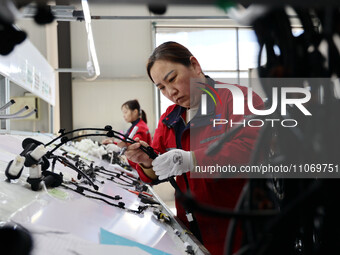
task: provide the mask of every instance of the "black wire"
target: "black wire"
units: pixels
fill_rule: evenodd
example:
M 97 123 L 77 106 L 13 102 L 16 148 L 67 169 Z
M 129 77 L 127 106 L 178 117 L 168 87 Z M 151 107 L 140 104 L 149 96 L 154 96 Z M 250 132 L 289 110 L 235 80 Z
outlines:
M 148 206 L 139 206 L 137 210 L 130 209 L 125 207 L 125 203 L 121 202 L 119 203 L 121 204 L 116 204 L 108 201 L 102 198 L 89 195 L 85 194 L 82 192 L 76 189 L 73 189 L 68 186 L 64 184 L 61 184 L 61 186 L 69 190 L 71 190 L 85 197 L 97 200 L 99 200 L 106 203 L 107 204 L 124 210 L 128 212 L 134 213 L 137 214 L 142 214 L 144 211 Z
M 114 178 L 116 178 L 132 186 L 138 183 L 135 182 L 137 181 L 129 182 L 128 181 L 121 178 L 116 175 L 120 175 L 118 173 L 116 174 L 105 173 L 105 172 L 98 170 L 97 172 L 110 176 Z
M 129 177 L 128 173 L 122 174 L 122 172 L 118 170 L 113 171 L 105 169 L 104 167 L 100 167 L 99 170 L 114 174 L 119 174 L 119 175 L 132 181 L 137 181 L 138 183 L 138 179 L 130 176 Z M 97 171 L 97 169 L 94 170 Z
M 294 200 L 282 209 L 281 213 L 266 224 L 266 228 L 264 232 L 261 236 L 260 234 L 260 238 L 255 244 L 251 244 L 252 248 L 253 246 L 256 253 L 257 255 L 261 255 L 266 250 L 262 247 L 266 242 L 267 237 L 266 233 L 271 233 L 271 236 L 275 236 L 280 230 L 279 225 L 286 217 L 290 215 L 294 212 L 299 208 L 305 205 L 305 204 L 307 200 L 308 199 L 322 188 L 323 182 L 320 180 L 315 180 L 315 181 L 311 183 L 307 189 Z M 256 252 L 256 251 L 263 251 L 259 253 Z
M 235 126 L 228 131 L 224 133 L 222 137 L 215 142 L 209 145 L 209 146 L 205 153 L 207 156 L 211 156 L 214 155 L 220 151 L 225 143 L 231 140 L 235 134 L 245 127 L 245 126 L 241 124 L 236 126 Z M 262 115 L 251 115 L 243 119 L 245 120 L 245 121 L 256 118 L 259 119 L 263 119 L 268 118 L 268 116 Z M 260 130 L 264 128 L 265 126 L 265 125 L 261 127 Z M 285 119 L 282 115 L 281 117 L 280 115 L 281 119 Z M 290 130 L 293 132 L 296 132 L 292 130 Z M 298 133 L 300 135 L 301 133 L 302 132 Z
M 195 199 L 187 197 L 183 198 L 182 199 L 189 205 L 190 205 L 193 211 L 198 211 L 201 213 L 203 213 L 213 217 L 224 217 L 231 218 L 233 217 L 241 219 L 245 219 L 249 218 L 251 219 L 264 218 L 276 216 L 278 215 L 279 211 L 275 210 L 259 210 L 243 211 L 239 211 L 237 212 L 233 210 L 230 210 L 200 203 L 198 203 Z
M 51 155 L 52 158 L 56 158 L 57 160 L 58 161 L 63 164 L 74 170 L 79 174 L 83 176 L 84 178 L 88 180 L 90 184 L 94 187 L 94 189 L 98 190 L 99 188 L 98 186 L 94 184 L 92 180 L 81 170 L 79 169 L 70 162 L 65 158 L 61 156 L 59 156 Z
M 175 189 L 180 191 L 176 195 L 182 204 L 184 204 L 193 211 L 198 211 L 207 215 L 217 217 L 228 217 L 232 218 L 233 217 L 242 219 L 243 218 L 248 218 L 269 217 L 277 216 L 279 212 L 275 210 L 264 210 L 242 211 L 237 212 L 233 210 L 229 210 L 224 208 L 217 207 L 206 204 L 201 203 L 197 201 L 193 198 L 182 192 L 173 177 L 168 178 L 168 179 Z
M 61 133 L 61 135 L 60 135 L 44 145 L 47 146 L 51 144 L 57 140 L 67 135 L 75 132 L 84 131 L 103 131 L 107 132 L 110 131 L 110 130 L 101 128 L 81 128 L 73 130 L 72 130 L 65 133 Z M 120 134 L 122 133 L 117 132 L 112 130 L 112 127 L 111 129 L 112 131 L 116 133 Z
M 67 157 L 72 160 L 76 162 L 76 164 L 81 164 L 87 167 L 91 170 L 96 174 L 99 172 L 116 178 L 133 186 L 133 185 L 140 184 L 140 183 L 138 180 L 138 179 L 125 175 L 121 172 L 116 171 L 118 172 L 110 171 L 108 170 L 103 167 L 93 167 L 93 164 L 89 165 L 78 157 L 72 157 L 66 154 L 67 155 L 63 154 Z M 125 181 L 127 180 L 120 178 L 122 177 L 127 178 L 127 179 L 132 181 L 132 183 L 130 182 Z M 107 180 L 111 180 L 112 182 L 112 179 L 107 178 Z M 115 182 L 119 184 L 121 183 L 117 182 Z
M 70 141 L 84 137 L 97 136 L 106 136 L 104 137 L 108 136 L 105 134 L 85 134 L 87 135 L 82 135 L 70 138 L 68 138 L 64 143 L 63 141 L 61 142 L 57 145 L 50 151 L 47 153 L 52 153 L 56 150 L 61 146 Z
M 122 197 L 118 195 L 114 196 L 108 195 L 104 193 L 96 191 L 93 190 L 83 186 L 81 186 L 76 183 L 72 182 L 68 182 L 68 183 L 73 185 L 80 189 L 85 190 L 92 193 L 108 198 L 114 200 L 118 200 L 122 199 Z
M 224 247 L 224 254 L 229 255 L 233 254 L 232 253 L 234 241 L 235 234 L 237 225 L 237 221 L 236 218 L 232 218 L 229 223 L 227 231 L 225 244 Z M 244 200 L 249 188 L 249 183 L 246 183 L 243 188 L 240 195 L 237 203 L 235 207 L 235 211 L 239 211 L 242 207 Z
M 258 59 L 258 64 L 260 71 L 260 77 L 272 77 L 270 72 L 275 65 L 279 65 L 283 66 L 285 71 L 283 77 L 298 77 L 302 74 L 307 75 L 299 77 L 330 77 L 331 72 L 339 76 L 340 56 L 332 38 L 334 31 L 334 9 L 331 13 L 329 7 L 327 11 L 321 10 L 317 11 L 319 22 L 321 21 L 322 27 L 321 31 L 316 30 L 309 11 L 301 10 L 297 10 L 298 15 L 304 27 L 304 34 L 298 38 L 291 36 L 291 28 L 288 24 L 282 13 L 267 19 L 262 18 L 258 23 L 256 28 L 256 32 L 260 46 L 260 53 Z M 314 112 L 315 116 L 310 122 L 304 119 L 303 128 L 286 130 L 282 128 L 278 130 L 279 145 L 276 149 L 284 162 L 291 159 L 306 163 L 320 159 L 328 159 L 329 150 L 336 151 L 338 147 L 332 147 L 329 145 L 337 141 L 337 134 L 332 129 L 337 125 L 331 125 L 331 119 L 338 119 L 336 114 L 332 115 L 339 109 L 339 104 L 334 103 L 334 96 L 331 92 L 331 88 L 330 84 L 323 84 L 321 80 L 320 84 L 316 84 L 312 89 L 319 88 L 323 86 L 325 94 L 324 98 L 325 106 L 314 104 L 317 107 L 322 108 Z M 250 243 L 236 254 L 242 254 L 252 250 L 257 254 L 275 254 L 276 250 L 268 250 L 268 244 L 272 240 L 266 239 L 269 233 L 272 237 L 279 233 L 279 227 L 283 220 L 290 216 L 298 208 L 306 204 L 311 196 L 316 193 L 322 185 L 321 183 L 313 183 L 306 190 L 295 199 L 295 197 L 282 207 L 282 212 L 276 217 L 271 219 L 265 226 L 268 226 L 262 235 L 258 233 L 256 240 L 260 240 L 258 244 Z M 320 42 L 326 39 L 328 46 L 328 70 L 324 67 L 325 61 L 318 49 Z M 267 51 L 267 63 L 265 67 L 261 67 L 261 56 L 262 50 L 266 47 Z M 255 148 L 253 156 L 253 162 L 259 161 L 259 148 Z M 274 45 L 278 46 L 281 52 L 281 56 L 275 56 L 273 49 Z M 269 93 L 272 85 L 262 82 L 263 89 Z M 261 141 L 258 141 L 257 147 L 268 146 Z M 314 46 L 313 52 L 308 52 L 310 44 Z M 321 133 L 320 125 L 327 126 L 325 130 Z M 299 180 L 303 185 L 307 180 Z M 264 154 L 264 160 L 267 160 L 268 155 Z M 263 136 L 268 136 L 266 129 Z M 281 247 L 270 247 L 279 250 Z M 284 187 L 288 190 L 292 187 Z M 288 73 L 287 67 L 291 69 Z M 309 231 L 307 228 L 302 231 Z M 288 133 L 293 133 L 293 137 Z
M 190 221 L 188 220 L 190 230 L 201 243 L 203 244 L 203 241 L 200 229 L 199 228 L 197 220 L 190 206 L 188 206 L 184 201 L 182 204 L 185 211 L 186 215 L 191 215 L 192 219 L 192 221 Z M 176 197 L 184 197 L 184 194 L 179 187 L 174 177 L 169 177 L 168 180 L 175 190 L 176 192 Z M 182 175 L 185 181 L 187 189 L 186 194 L 190 195 L 190 189 L 187 177 L 186 178 L 186 173 Z
M 234 255 L 242 255 L 246 253 L 247 252 L 252 249 L 252 246 L 251 245 L 247 245 L 245 246 L 244 246 L 235 253 L 231 254 Z
M 108 178 L 102 177 L 105 178 L 107 180 L 108 180 L 119 185 L 121 185 L 127 187 L 134 187 L 134 185 L 132 184 L 127 184 L 116 181 L 114 178 Z
M 95 173 L 99 176 L 106 179 L 106 180 L 110 181 L 114 183 L 122 186 L 132 188 L 130 187 L 135 187 L 135 185 L 131 183 L 124 183 L 116 181 L 114 177 L 108 178 L 104 176 L 100 173 Z M 119 178 L 118 178 L 116 179 L 123 180 Z

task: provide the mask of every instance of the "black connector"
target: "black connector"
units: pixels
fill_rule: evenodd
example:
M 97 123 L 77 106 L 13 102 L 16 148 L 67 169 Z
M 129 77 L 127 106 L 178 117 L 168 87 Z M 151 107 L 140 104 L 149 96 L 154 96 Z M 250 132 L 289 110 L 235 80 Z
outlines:
M 20 168 L 14 169 L 16 168 L 15 165 L 13 165 L 14 160 L 11 160 L 8 164 L 6 170 L 5 169 L 5 174 L 9 181 L 10 180 L 14 180 L 19 178 L 20 177 L 23 170 L 23 166 L 19 169 Z M 18 173 L 16 175 L 12 174 L 14 173 Z M 11 170 L 12 168 L 12 172 Z
M 159 204 L 157 205 L 161 204 L 157 201 L 151 198 L 146 196 L 141 193 L 137 196 L 140 198 L 140 199 L 142 203 L 147 204 Z
M 37 191 L 41 189 L 41 181 L 44 180 L 40 177 L 41 178 L 31 178 L 29 177 L 28 176 L 27 181 L 31 186 L 31 188 L 33 191 Z

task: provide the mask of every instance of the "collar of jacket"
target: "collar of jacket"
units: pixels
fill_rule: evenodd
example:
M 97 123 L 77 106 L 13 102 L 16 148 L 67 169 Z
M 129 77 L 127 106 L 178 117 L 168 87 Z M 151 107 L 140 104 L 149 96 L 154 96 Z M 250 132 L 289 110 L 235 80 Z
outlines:
M 139 123 L 140 119 L 139 117 L 138 119 L 132 122 L 131 121 L 132 127 L 133 127 Z
M 200 110 L 201 108 L 201 104 L 199 105 L 198 110 L 196 114 L 193 119 L 189 122 L 191 127 L 198 127 L 205 126 L 212 123 L 211 122 L 212 118 L 214 118 L 215 114 L 215 105 L 213 101 L 210 97 L 207 97 L 207 113 L 206 115 L 202 115 Z M 162 122 L 169 128 L 171 128 L 179 121 L 180 121 L 182 113 L 188 109 L 178 105 L 176 105 L 174 109 L 164 118 Z M 214 88 L 215 88 L 215 81 L 208 76 L 206 76 L 206 80 L 207 84 L 208 84 Z
M 134 127 L 135 126 L 139 123 L 140 119 L 139 117 L 138 119 L 130 123 L 132 124 L 125 134 L 125 138 L 126 137 L 128 136 L 130 132 Z
M 182 113 L 187 109 L 181 106 L 177 105 L 176 105 L 174 109 L 164 118 L 162 122 L 169 128 L 172 128 L 181 118 Z

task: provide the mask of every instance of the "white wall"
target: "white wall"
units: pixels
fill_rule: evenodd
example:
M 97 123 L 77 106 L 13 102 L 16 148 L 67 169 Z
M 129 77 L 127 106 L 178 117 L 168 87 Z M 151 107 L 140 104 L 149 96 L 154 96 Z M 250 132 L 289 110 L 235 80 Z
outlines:
M 74 128 L 89 127 L 104 127 L 105 125 L 109 125 L 113 126 L 113 129 L 119 131 L 126 130 L 131 126 L 123 120 L 121 109 L 121 105 L 128 100 L 134 99 L 138 99 L 142 108 L 147 114 L 148 123 L 153 123 L 155 118 L 153 111 L 154 104 L 153 101 L 153 87 L 147 79 L 125 80 L 112 79 L 110 80 L 98 80 L 91 82 L 86 82 L 79 80 L 73 82 L 73 116 Z
M 37 25 L 33 19 L 18 19 L 16 23 L 16 24 L 19 28 L 27 33 L 27 37 L 32 43 L 40 52 L 46 59 L 47 55 L 46 36 L 46 26 Z
M 74 73 L 73 92 L 73 122 L 74 128 L 85 126 L 101 126 L 108 122 L 119 129 L 123 127 L 128 127 L 121 116 L 120 107 L 122 103 L 128 100 L 138 98 L 143 108 L 145 109 L 148 116 L 148 124 L 152 134 L 155 128 L 155 111 L 156 107 L 153 98 L 154 93 L 152 84 L 148 79 L 146 71 L 146 62 L 153 49 L 152 30 L 152 21 L 148 20 L 92 20 L 92 27 L 101 73 L 100 77 L 95 82 L 87 82 L 80 78 L 81 74 Z M 82 22 L 71 22 L 72 68 L 85 68 L 88 57 L 85 24 Z M 107 5 L 94 5 L 90 2 L 90 7 L 91 15 L 120 16 L 151 16 L 146 6 L 142 5 L 119 5 L 115 4 Z M 213 7 L 170 6 L 167 11 L 166 15 L 196 16 L 201 15 L 205 16 L 226 15 L 223 11 Z M 170 21 L 174 23 L 179 23 L 179 21 Z M 95 105 L 88 102 L 96 102 Z M 82 9 L 78 5 L 77 9 Z
M 40 52 L 49 62 L 53 68 L 57 68 L 57 65 L 52 63 L 51 58 L 49 52 L 51 52 L 51 45 L 47 45 L 47 37 L 52 33 L 47 33 L 47 31 L 56 31 L 55 23 L 47 25 L 37 25 L 33 19 L 18 19 L 16 22 L 16 26 L 27 33 L 27 38 Z M 50 105 L 44 101 L 40 99 L 39 110 L 40 115 L 38 120 L 12 120 L 10 126 L 11 130 L 29 131 L 38 132 L 51 132 L 53 127 L 50 127 Z M 11 97 L 20 96 L 24 96 L 24 93 L 27 91 L 17 86 L 12 84 L 10 88 L 10 93 Z M 54 54 L 57 59 L 57 48 L 53 48 Z M 56 80 L 56 89 L 58 89 L 58 83 Z M 56 128 L 53 130 L 58 131 Z M 58 105 L 58 102 L 55 104 Z
M 138 99 L 142 107 L 146 112 L 148 119 L 148 124 L 152 134 L 155 128 L 155 111 L 153 86 L 147 77 L 146 70 L 146 62 L 152 50 L 151 23 L 146 20 L 92 20 L 92 27 L 94 38 L 101 74 L 94 82 L 86 81 L 80 77 L 85 74 L 77 73 L 72 74 L 74 78 L 73 87 L 73 122 L 74 128 L 94 126 L 101 127 L 107 124 L 111 125 L 117 130 L 126 130 L 130 125 L 123 120 L 121 110 L 121 106 L 125 101 L 133 99 Z M 71 22 L 72 68 L 85 68 L 88 58 L 85 27 L 83 22 Z M 132 15 L 147 16 L 149 14 L 145 6 L 90 5 L 92 15 Z
M 74 128 L 95 126 L 100 127 L 106 124 L 111 124 L 117 129 L 126 129 L 129 125 L 124 122 L 120 109 L 121 104 L 128 100 L 138 98 L 148 117 L 148 125 L 152 134 L 155 128 L 155 109 L 153 84 L 148 80 L 146 72 L 146 62 L 153 49 L 152 32 L 152 21 L 148 20 L 92 20 L 92 27 L 101 73 L 100 77 L 91 82 L 83 80 L 81 73 L 73 73 L 73 110 L 73 122 Z M 86 68 L 86 63 L 88 59 L 87 40 L 86 35 L 85 22 L 71 22 L 71 42 L 72 68 Z M 122 16 L 151 16 L 146 6 L 142 5 L 101 4 L 97 5 L 90 3 L 90 10 L 92 15 Z M 32 20 L 24 19 L 17 22 L 18 26 L 27 31 L 30 39 L 46 58 L 51 42 L 46 43 L 46 38 L 51 34 L 46 32 L 45 26 L 39 26 Z M 166 15 L 180 15 L 185 16 L 196 15 L 226 15 L 223 11 L 214 7 L 180 6 L 169 6 Z M 187 19 L 183 21 L 169 21 L 173 23 L 189 22 Z M 78 10 L 82 9 L 80 5 L 76 6 Z M 157 19 L 157 23 L 162 22 Z
M 33 120 L 29 119 L 22 119 L 15 120 L 15 119 L 10 121 L 10 128 L 11 130 L 15 130 L 31 132 L 40 132 L 44 133 L 49 131 L 49 105 L 44 100 L 40 99 L 39 98 L 38 111 L 38 119 Z M 14 84 L 10 84 L 10 98 L 19 97 L 24 97 L 26 92 L 28 92 L 26 90 Z M 25 104 L 21 101 L 17 101 L 16 105 L 20 108 L 22 108 Z M 29 113 L 32 109 L 29 109 L 29 110 L 23 113 L 22 115 Z

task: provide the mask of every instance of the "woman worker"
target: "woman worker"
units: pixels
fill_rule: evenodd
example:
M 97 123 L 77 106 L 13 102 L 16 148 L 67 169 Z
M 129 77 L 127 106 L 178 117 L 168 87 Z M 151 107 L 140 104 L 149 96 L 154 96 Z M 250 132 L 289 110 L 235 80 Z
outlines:
M 148 128 L 147 123 L 146 113 L 142 110 L 138 101 L 139 100 L 129 100 L 122 104 L 121 108 L 123 115 L 124 120 L 129 123 L 131 123 L 130 127 L 125 134 L 126 137 L 128 137 L 136 125 L 136 127 L 138 127 L 136 134 L 132 137 L 132 139 L 136 139 L 137 138 L 141 141 L 143 141 L 149 144 L 151 144 L 152 138 L 151 140 L 151 135 Z M 103 140 L 102 144 L 108 144 L 114 142 L 110 138 Z M 129 164 L 134 168 L 136 168 L 136 163 L 129 161 Z
M 234 122 L 242 122 L 244 115 L 233 115 L 233 98 L 229 89 L 218 89 L 217 91 L 221 99 L 222 107 L 218 107 L 208 101 L 206 114 L 202 115 L 200 105 L 202 90 L 193 88 L 189 81 L 196 78 L 205 81 L 200 86 L 206 84 L 213 87 L 215 82 L 203 74 L 200 64 L 187 48 L 175 42 L 166 42 L 156 48 L 148 60 L 147 71 L 150 78 L 159 90 L 174 103 L 166 111 L 161 117 L 151 145 L 159 155 L 155 160 L 150 159 L 143 151 L 139 150 L 140 145 L 149 146 L 143 142 L 139 142 L 129 145 L 125 154 L 129 160 L 138 163 L 137 170 L 142 180 L 151 183 L 156 183 L 174 175 L 178 186 L 183 193 L 189 190 L 191 194 L 198 202 L 218 207 L 229 208 L 234 208 L 245 183 L 244 179 L 191 178 L 190 172 L 195 166 L 223 164 L 239 165 L 248 163 L 259 129 L 254 127 L 245 127 L 232 137 L 234 138 L 223 145 L 222 150 L 216 155 L 209 157 L 205 156 L 205 151 L 209 145 L 230 129 L 230 119 Z M 202 242 L 211 254 L 222 254 L 229 221 L 227 218 L 217 218 L 194 212 L 197 222 Z M 189 223 L 183 206 L 176 199 L 177 216 L 188 227 Z M 258 109 L 263 108 L 263 102 L 254 92 L 252 96 L 254 107 Z M 229 120 L 228 125 L 213 126 L 211 121 L 215 118 Z M 245 87 L 234 85 L 242 90 L 247 99 L 247 91 Z M 246 103 L 244 107 L 245 115 L 251 115 Z M 235 245 L 240 246 L 240 233 L 238 233 Z M 124 142 L 118 146 L 127 146 Z

